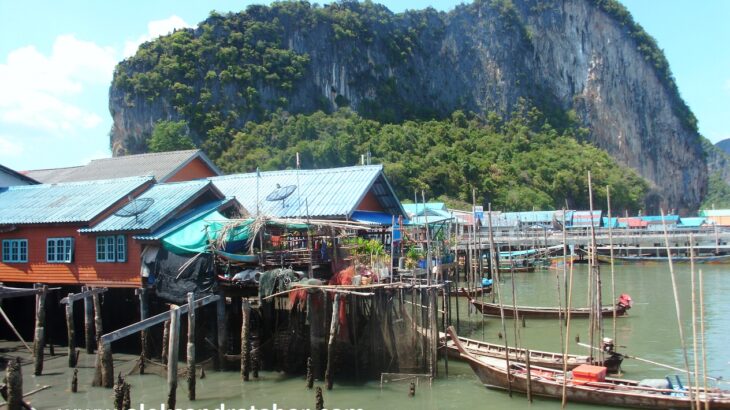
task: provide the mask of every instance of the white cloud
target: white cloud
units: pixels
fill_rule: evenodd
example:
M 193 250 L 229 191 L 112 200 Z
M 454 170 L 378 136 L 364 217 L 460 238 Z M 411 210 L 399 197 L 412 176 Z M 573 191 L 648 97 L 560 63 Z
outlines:
M 175 15 L 173 15 L 168 18 L 161 20 L 155 20 L 148 23 L 148 32 L 142 35 L 135 40 L 126 41 L 123 53 L 124 58 L 134 55 L 141 44 L 145 42 L 170 33 L 177 29 L 194 27 Z
M 18 143 L 13 141 L 9 137 L 0 136 L 0 157 L 18 157 L 25 151 L 22 145 Z
M 117 61 L 115 51 L 109 47 L 103 47 L 91 42 L 79 40 L 72 35 L 62 35 L 56 38 L 51 53 L 47 56 L 41 53 L 33 46 L 23 47 L 10 52 L 5 63 L 0 65 L 0 109 L 0 121 L 56 133 L 72 133 L 97 126 L 102 121 L 98 115 L 73 103 L 74 97 L 80 95 L 91 86 L 106 85 L 111 81 L 114 67 Z

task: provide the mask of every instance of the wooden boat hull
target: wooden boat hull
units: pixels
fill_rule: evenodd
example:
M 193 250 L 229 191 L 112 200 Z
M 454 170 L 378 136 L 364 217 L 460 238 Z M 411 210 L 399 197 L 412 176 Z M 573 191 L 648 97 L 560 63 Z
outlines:
M 565 390 L 567 401 L 613 406 L 656 409 L 689 409 L 693 405 L 686 393 L 671 390 L 640 387 L 636 381 L 607 378 L 605 382 L 587 382 L 580 384 L 568 379 Z M 469 353 L 460 343 L 456 345 L 465 357 L 470 366 L 485 387 L 523 393 L 527 392 L 528 379 L 524 365 L 511 364 L 508 373 L 506 361 L 492 358 L 479 358 Z M 531 365 L 530 391 L 532 395 L 561 399 L 563 388 L 562 372 Z M 730 409 L 730 393 L 713 391 L 706 393 L 700 389 L 700 399 L 708 400 L 712 409 Z M 448 329 L 454 338 L 453 329 Z
M 508 266 L 500 266 L 499 268 L 500 272 L 505 272 L 503 273 L 512 272 L 518 273 L 522 272 L 527 273 L 531 272 L 535 272 L 535 268 L 536 269 L 534 265 L 529 265 L 531 266 L 516 266 L 512 267 Z
M 561 313 L 560 309 L 556 307 L 539 307 L 517 306 L 517 312 L 519 317 L 532 318 L 559 318 Z M 501 317 L 500 306 L 498 304 L 483 302 L 474 299 L 470 299 L 471 304 L 484 315 L 491 316 Z M 607 317 L 613 316 L 614 309 L 617 316 L 622 316 L 626 315 L 628 307 L 620 305 L 614 306 L 604 306 L 601 311 L 602 316 Z M 570 311 L 571 318 L 588 318 L 590 314 L 590 308 L 572 308 Z M 514 317 L 515 311 L 511 305 L 503 305 L 504 316 L 510 319 Z M 565 310 L 563 309 L 561 314 L 565 315 Z
M 646 265 L 659 264 L 667 264 L 669 259 L 665 256 L 655 257 L 657 256 L 614 256 L 614 264 L 622 265 L 625 264 L 642 264 Z M 730 263 L 730 255 L 712 255 L 708 256 L 694 256 L 694 262 L 698 264 L 726 264 Z M 672 263 L 690 263 L 690 258 L 685 256 L 672 256 Z M 610 256 L 602 255 L 596 255 L 600 263 L 610 263 Z
M 451 289 L 449 293 L 451 296 L 462 297 L 478 297 L 492 292 L 492 286 L 488 286 L 486 287 L 472 288 L 468 288 L 460 287 L 457 289 Z M 443 293 L 443 289 L 439 293 L 441 296 Z
M 472 354 L 478 357 L 483 356 L 496 358 L 500 359 L 505 357 L 505 346 L 471 339 L 459 336 L 459 340 L 466 349 Z M 530 350 L 530 360 L 532 365 L 559 370 L 563 370 L 563 355 L 560 353 L 548 352 L 536 350 Z M 441 343 L 445 345 L 446 351 L 450 358 L 461 360 L 463 359 L 455 343 L 443 333 L 440 333 Z M 570 370 L 582 364 L 594 364 L 589 356 L 579 355 L 568 355 L 567 365 L 567 369 Z M 526 358 L 526 350 L 512 347 L 508 348 L 510 361 L 521 362 L 525 362 Z M 617 355 L 610 360 L 607 360 L 606 366 L 609 373 L 618 373 L 624 356 Z

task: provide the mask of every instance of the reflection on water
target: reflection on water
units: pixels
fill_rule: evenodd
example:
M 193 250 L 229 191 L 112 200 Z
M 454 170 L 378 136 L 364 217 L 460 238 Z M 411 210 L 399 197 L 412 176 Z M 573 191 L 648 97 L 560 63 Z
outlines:
M 324 391 L 325 408 L 397 409 L 456 409 L 473 408 L 558 409 L 559 401 L 537 399 L 530 405 L 521 394 L 511 398 L 504 392 L 488 390 L 481 386 L 467 365 L 450 361 L 448 379 L 444 374 L 443 360 L 439 369 L 439 377 L 431 387 L 423 383 L 418 386 L 415 398 L 408 397 L 408 383 L 394 383 L 381 387 L 376 381 L 360 384 L 344 385 L 336 383 L 333 391 Z M 616 266 L 616 294 L 629 293 L 635 302 L 627 317 L 618 319 L 616 328 L 618 345 L 628 354 L 683 368 L 683 360 L 668 267 L 648 267 Z M 210 371 L 205 379 L 198 381 L 197 392 L 198 400 L 191 404 L 187 399 L 184 380 L 180 380 L 178 391 L 178 408 L 218 408 L 222 402 L 228 408 L 272 408 L 274 402 L 278 408 L 315 408 L 314 391 L 306 390 L 304 378 L 263 371 L 261 380 L 242 383 L 238 372 L 219 373 Z M 53 386 L 28 398 L 36 408 L 112 408 L 112 390 L 89 387 L 93 372 L 93 357 L 82 354 L 79 375 L 80 392 L 75 394 L 69 392 L 71 374 L 65 366 L 66 360 L 59 357 L 46 362 L 46 376 L 32 377 L 32 366 L 24 366 L 24 388 L 26 392 L 44 384 Z M 707 360 L 710 375 L 730 379 L 730 351 L 725 346 L 730 325 L 728 292 L 730 288 L 730 266 L 709 266 L 700 266 L 704 272 L 707 340 Z M 553 306 L 558 305 L 557 280 L 562 283 L 561 272 L 545 270 L 532 273 L 515 274 L 517 304 Z M 517 338 L 512 321 L 506 323 L 508 341 L 512 344 L 518 339 L 522 346 L 534 349 L 560 351 L 561 326 L 554 320 L 528 320 L 524 329 L 519 325 Z M 159 408 L 166 398 L 165 379 L 153 375 L 129 376 L 128 381 L 132 386 L 132 403 L 138 409 L 142 401 L 146 409 Z M 498 343 L 502 327 L 498 319 L 491 318 L 483 320 L 473 313 L 469 316 L 467 302 L 462 300 L 460 307 L 462 334 Z M 692 346 L 689 265 L 676 266 L 684 330 L 690 350 Z M 627 358 L 624 362 L 624 377 L 634 379 L 663 376 L 674 372 Z M 587 267 L 575 266 L 573 296 L 573 306 L 585 306 Z M 571 323 L 570 352 L 586 353 L 572 342 L 577 335 L 586 343 L 588 337 L 586 320 L 576 320 Z M 608 303 L 611 296 L 610 269 L 602 265 L 604 302 Z M 134 358 L 117 354 L 114 366 L 117 372 L 131 369 Z M 501 289 L 511 304 L 511 277 L 505 275 Z M 611 320 L 605 320 L 607 336 L 612 334 Z M 569 408 L 584 409 L 597 407 L 571 404 Z

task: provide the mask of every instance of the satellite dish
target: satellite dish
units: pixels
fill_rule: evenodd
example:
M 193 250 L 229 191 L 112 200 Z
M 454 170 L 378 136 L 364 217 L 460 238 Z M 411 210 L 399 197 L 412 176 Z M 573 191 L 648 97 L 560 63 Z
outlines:
M 138 215 L 142 214 L 150 208 L 154 202 L 154 198 L 138 198 L 132 200 L 127 204 L 113 214 L 120 217 L 135 217 L 136 221 Z
M 277 183 L 277 188 L 269 194 L 267 195 L 266 200 L 271 202 L 278 201 L 282 201 L 282 206 L 286 207 L 284 200 L 289 197 L 296 189 L 296 185 L 290 185 L 282 187 Z

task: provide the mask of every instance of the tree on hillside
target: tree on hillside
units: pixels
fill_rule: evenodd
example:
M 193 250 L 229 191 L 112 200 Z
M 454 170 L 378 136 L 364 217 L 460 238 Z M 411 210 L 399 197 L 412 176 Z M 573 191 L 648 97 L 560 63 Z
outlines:
M 190 149 L 197 148 L 189 134 L 189 129 L 185 120 L 179 121 L 160 121 L 155 124 L 151 137 L 148 142 L 149 151 L 154 152 L 161 152 Z

